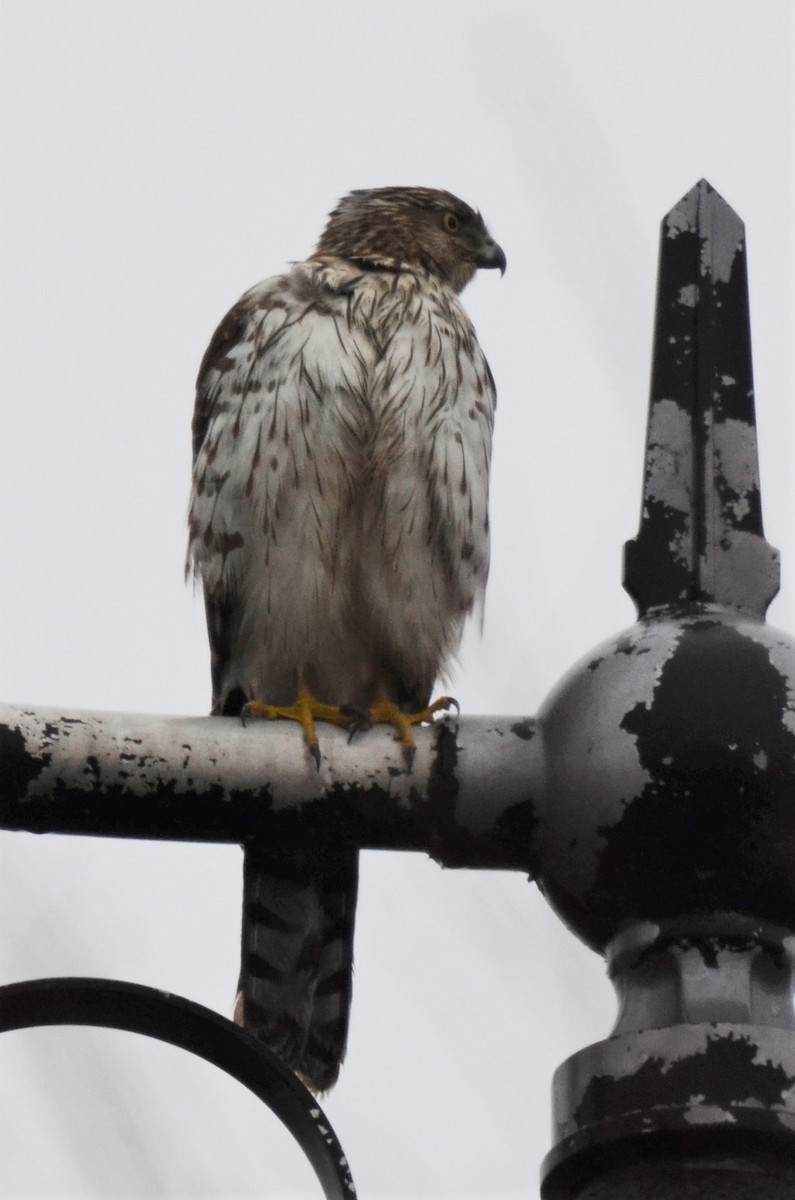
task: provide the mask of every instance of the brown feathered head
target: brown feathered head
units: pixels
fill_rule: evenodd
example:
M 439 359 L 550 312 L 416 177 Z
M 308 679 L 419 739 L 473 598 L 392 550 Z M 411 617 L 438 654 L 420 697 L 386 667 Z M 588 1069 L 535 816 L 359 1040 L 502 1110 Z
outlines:
M 370 267 L 396 269 L 403 267 L 420 267 L 439 278 L 457 293 L 470 282 L 478 268 L 499 268 L 503 274 L 506 266 L 505 254 L 490 236 L 480 214 L 449 192 L 416 187 L 387 187 L 352 192 L 341 199 L 332 213 L 315 251 L 315 256 L 338 256 Z

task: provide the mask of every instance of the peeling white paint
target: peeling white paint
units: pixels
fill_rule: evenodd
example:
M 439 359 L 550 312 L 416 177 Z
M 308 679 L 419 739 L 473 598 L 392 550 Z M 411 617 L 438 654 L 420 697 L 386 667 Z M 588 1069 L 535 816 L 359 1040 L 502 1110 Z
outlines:
M 785 690 L 785 700 L 781 715 L 781 722 L 788 733 L 795 735 L 795 641 L 792 636 L 767 624 L 749 624 L 743 626 L 743 631 L 748 638 L 764 647 L 767 652 L 771 665 L 781 679 Z
M 576 1111 L 593 1079 L 620 1080 L 633 1077 L 652 1060 L 663 1077 L 684 1061 L 706 1056 L 712 1043 L 743 1042 L 754 1050 L 753 1064 L 781 1070 L 793 1083 L 793 1090 L 782 1092 L 781 1106 L 795 1119 L 795 1043 L 791 1030 L 722 1022 L 712 1022 L 688 1025 L 681 1024 L 663 1028 L 613 1036 L 581 1051 L 568 1062 L 576 1065 L 570 1070 L 567 1063 L 560 1070 L 566 1070 L 568 1083 L 572 1090 L 567 1102 L 570 1112 Z M 742 1095 L 732 1107 L 736 1112 L 744 1107 L 760 1107 L 751 1096 Z M 700 1105 L 705 1109 L 723 1110 L 717 1105 Z M 695 1095 L 692 1099 L 698 1103 L 706 1097 Z
M 756 429 L 747 422 L 730 418 L 724 421 L 717 421 L 713 427 L 713 436 L 717 469 L 726 487 L 740 497 L 757 491 L 759 474 Z
M 692 435 L 690 414 L 673 399 L 661 399 L 651 406 L 649 419 L 648 446 L 646 465 L 645 496 L 682 512 L 689 512 L 691 507 L 692 447 Z
M 689 1125 L 736 1124 L 736 1118 L 731 1112 L 716 1105 L 707 1105 L 695 1103 L 693 1107 L 684 1113 L 684 1119 Z M 701 1101 L 705 1097 L 700 1097 Z
M 665 218 L 666 237 L 672 239 L 683 233 L 699 232 L 702 236 L 700 255 L 700 273 L 716 282 L 728 283 L 738 253 L 742 250 L 744 234 L 744 224 L 735 212 L 726 206 L 715 204 L 717 194 L 703 182 L 690 191 Z M 705 214 L 698 211 L 703 206 L 707 210 Z M 697 227 L 701 215 L 701 230 Z

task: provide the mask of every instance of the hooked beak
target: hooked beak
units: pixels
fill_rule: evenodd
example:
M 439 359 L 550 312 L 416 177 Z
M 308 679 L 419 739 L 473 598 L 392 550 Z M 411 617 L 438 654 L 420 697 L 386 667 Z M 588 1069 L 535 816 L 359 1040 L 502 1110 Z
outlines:
M 479 256 L 477 260 L 477 266 L 480 268 L 500 268 L 501 277 L 505 273 L 507 262 L 505 254 L 501 247 L 489 237 L 484 242 Z

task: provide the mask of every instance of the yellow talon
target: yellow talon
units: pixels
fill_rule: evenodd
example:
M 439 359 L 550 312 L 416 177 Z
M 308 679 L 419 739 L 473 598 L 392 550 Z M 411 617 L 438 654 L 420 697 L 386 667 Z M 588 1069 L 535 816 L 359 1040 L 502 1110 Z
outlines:
M 407 713 L 385 697 L 374 702 L 366 713 L 351 706 L 331 706 L 319 702 L 306 687 L 300 687 L 294 704 L 281 706 L 252 701 L 246 703 L 241 711 L 241 718 L 244 726 L 249 719 L 292 720 L 301 724 L 305 744 L 319 769 L 321 758 L 315 722 L 324 721 L 350 729 L 351 735 L 373 724 L 391 724 L 397 731 L 396 739 L 400 742 L 407 769 L 411 771 L 416 751 L 416 744 L 411 727 L 424 722 L 432 722 L 436 712 L 459 708 L 457 701 L 450 696 L 443 696 L 419 711 Z
M 338 707 L 320 703 L 306 687 L 300 687 L 294 704 L 287 706 L 279 706 L 253 701 L 246 703 L 241 712 L 241 718 L 244 725 L 248 719 L 263 719 L 274 720 L 281 719 L 294 720 L 301 725 L 306 745 L 319 769 L 321 758 L 315 725 L 315 721 L 321 720 L 346 727 L 350 725 L 351 717 Z
M 368 710 L 370 719 L 373 724 L 392 724 L 398 732 L 396 740 L 400 741 L 407 769 L 411 771 L 416 751 L 416 744 L 412 731 L 412 726 L 425 722 L 432 722 L 434 713 L 454 707 L 459 712 L 459 705 L 453 697 L 442 696 L 421 710 L 413 713 L 405 713 L 396 704 L 386 699 L 378 699 Z

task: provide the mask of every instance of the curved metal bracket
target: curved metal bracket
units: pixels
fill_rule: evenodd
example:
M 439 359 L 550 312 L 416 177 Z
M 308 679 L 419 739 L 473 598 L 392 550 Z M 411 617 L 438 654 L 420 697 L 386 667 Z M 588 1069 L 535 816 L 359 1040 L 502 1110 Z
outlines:
M 312 1166 L 328 1200 L 348 1200 L 357 1194 L 342 1147 L 314 1096 L 268 1048 L 226 1018 L 190 1000 L 149 987 L 120 981 L 94 978 L 50 978 L 0 986 L 0 1032 L 45 1025 L 82 1025 L 112 1028 L 142 1034 L 189 1051 L 227 1072 L 265 1103 L 295 1138 Z

